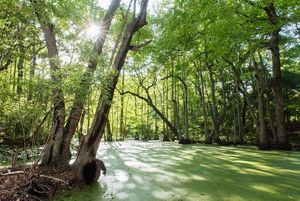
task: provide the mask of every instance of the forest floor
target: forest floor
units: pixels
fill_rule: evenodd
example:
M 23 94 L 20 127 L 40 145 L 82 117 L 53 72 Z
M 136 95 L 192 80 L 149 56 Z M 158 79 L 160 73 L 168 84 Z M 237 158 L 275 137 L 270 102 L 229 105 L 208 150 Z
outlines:
M 109 200 L 154 201 L 158 200 L 186 201 L 191 200 L 196 201 L 200 200 L 207 201 L 232 201 L 249 200 L 253 201 L 270 200 L 275 201 L 296 200 L 300 200 L 300 152 L 276 151 L 260 151 L 253 147 L 237 146 L 239 147 L 230 147 L 197 144 L 193 145 L 180 145 L 175 143 L 152 141 L 148 142 L 128 141 L 122 142 L 102 143 L 98 153 L 98 157 L 103 160 L 107 168 L 107 175 L 100 177 L 99 183 L 56 196 L 55 201 L 94 201 Z
M 58 189 L 60 191 L 67 190 L 73 189 L 69 182 L 69 178 L 71 178 L 72 172 L 68 171 L 64 169 L 56 169 L 44 166 L 39 168 L 37 165 L 27 165 L 23 166 L 19 166 L 15 168 L 0 168 L 0 201 L 39 201 L 45 198 L 52 199 Z

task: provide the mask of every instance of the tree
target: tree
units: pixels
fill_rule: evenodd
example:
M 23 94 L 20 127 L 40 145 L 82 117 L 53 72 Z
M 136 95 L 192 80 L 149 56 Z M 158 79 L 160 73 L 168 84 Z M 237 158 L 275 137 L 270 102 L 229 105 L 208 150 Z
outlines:
M 54 86 L 52 90 L 53 106 L 53 115 L 52 126 L 51 131 L 49 135 L 48 141 L 45 147 L 45 152 L 43 158 L 42 164 L 51 164 L 58 165 L 65 162 L 59 160 L 60 158 L 54 156 L 58 156 L 60 152 L 60 148 L 59 144 L 62 139 L 64 130 L 65 116 L 65 107 L 64 96 L 62 88 L 62 77 L 59 73 L 60 68 L 56 38 L 54 30 L 54 26 L 51 21 L 48 14 L 43 9 L 43 5 L 40 1 L 32 0 L 32 4 L 33 4 L 36 15 L 41 25 L 45 39 L 48 53 L 50 67 L 50 71 L 52 80 Z
M 87 183 L 94 181 L 97 181 L 100 175 L 98 170 L 101 169 L 101 161 L 98 159 L 96 159 L 96 155 L 107 121 L 107 119 L 113 98 L 117 83 L 127 55 L 130 50 L 134 50 L 136 51 L 144 45 L 132 45 L 131 42 L 134 35 L 137 31 L 147 24 L 146 18 L 147 10 L 148 0 L 142 0 L 139 13 L 137 15 L 133 11 L 133 18 L 131 22 L 127 25 L 121 45 L 119 50 L 115 57 L 111 74 L 105 84 L 99 97 L 97 107 L 91 127 L 90 131 L 83 139 L 80 146 L 76 160 L 73 165 L 73 168 L 76 174 L 76 181 L 83 181 Z
M 269 5 L 264 7 L 265 11 L 268 16 L 270 23 L 272 26 L 273 30 L 271 34 L 270 44 L 270 48 L 272 55 L 272 61 L 273 83 L 274 93 L 275 113 L 277 130 L 278 140 L 278 148 L 285 149 L 286 149 L 290 146 L 288 146 L 288 141 L 285 123 L 284 104 L 284 99 L 282 86 L 281 69 L 281 65 L 279 48 L 280 36 L 279 31 L 280 33 L 280 28 L 278 27 L 279 23 L 279 20 L 274 3 L 272 3 Z
M 62 85 L 62 80 L 61 76 L 57 76 L 59 70 L 58 51 L 55 35 L 54 27 L 47 13 L 42 10 L 43 4 L 39 1 L 33 0 L 32 3 L 33 3 L 36 15 L 42 27 L 47 45 L 48 53 L 52 75 L 52 79 L 56 87 L 53 90 L 53 95 L 54 99 L 53 102 L 54 108 L 53 123 L 53 127 L 46 145 L 42 163 L 44 165 L 53 165 L 59 167 L 63 167 L 69 164 L 71 157 L 70 147 L 71 141 L 79 122 L 84 106 L 85 97 L 87 96 L 88 90 L 84 90 L 84 94 L 78 91 L 75 96 L 75 100 L 65 127 L 65 110 L 64 95 L 61 87 Z M 113 16 L 120 3 L 120 0 L 113 0 L 103 20 L 102 26 L 104 34 L 98 37 L 94 46 L 94 51 L 97 55 L 101 55 L 108 31 L 110 27 Z M 80 86 L 81 89 L 85 88 L 89 88 L 91 78 L 96 69 L 97 61 L 94 57 L 89 63 L 87 70 L 83 76 Z M 55 59 L 55 62 L 52 60 Z

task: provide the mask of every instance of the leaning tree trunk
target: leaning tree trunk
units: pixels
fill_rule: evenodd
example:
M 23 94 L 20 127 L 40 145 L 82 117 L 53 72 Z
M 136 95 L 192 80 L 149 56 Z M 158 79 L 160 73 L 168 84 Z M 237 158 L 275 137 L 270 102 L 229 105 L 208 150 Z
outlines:
M 281 74 L 281 66 L 279 46 L 280 36 L 279 31 L 280 33 L 279 22 L 279 17 L 277 16 L 276 9 L 274 5 L 274 3 L 273 3 L 268 6 L 264 8 L 264 9 L 268 16 L 271 26 L 272 24 L 273 30 L 271 34 L 271 40 L 270 42 L 271 46 L 270 48 L 272 56 L 272 60 L 273 82 L 274 93 L 275 115 L 277 128 L 278 142 L 278 148 L 281 149 L 285 149 L 289 148 L 289 147 L 286 128 L 285 122 L 284 105 L 284 100 L 282 83 Z
M 85 99 L 88 95 L 90 86 L 91 86 L 91 81 L 94 73 L 98 64 L 97 60 L 93 58 L 89 62 L 87 69 L 82 78 L 79 89 L 75 95 L 75 99 L 65 126 L 62 140 L 59 142 L 60 150 L 59 154 L 57 157 L 66 162 L 64 163 L 69 163 L 71 156 L 70 146 L 72 138 L 74 134 L 79 123 L 82 112 L 84 108 Z M 94 47 L 93 51 L 98 55 L 102 54 L 103 47 L 106 40 L 109 29 L 115 12 L 120 4 L 120 0 L 113 0 L 110 5 L 108 9 L 104 18 L 103 18 L 101 30 L 102 30 L 101 36 L 98 36 L 96 41 Z
M 115 58 L 113 65 L 113 69 L 108 81 L 105 84 L 99 98 L 95 114 L 91 128 L 88 134 L 84 137 L 83 141 L 80 146 L 77 158 L 72 167 L 75 175 L 75 182 L 83 183 L 89 183 L 98 180 L 100 174 L 99 170 L 106 168 L 101 167 L 102 161 L 96 159 L 96 154 L 105 128 L 113 97 L 121 70 L 124 64 L 127 54 L 131 50 L 137 50 L 143 45 L 136 46 L 132 46 L 131 43 L 134 33 L 141 29 L 145 25 L 147 24 L 146 19 L 146 12 L 147 8 L 148 0 L 143 0 L 140 7 L 140 11 L 137 17 L 134 16 L 132 23 L 128 24 L 119 50 Z
M 60 68 L 56 63 L 58 62 L 58 50 L 56 44 L 55 36 L 54 32 L 54 28 L 43 27 L 43 31 L 46 39 L 46 41 L 50 63 L 51 72 L 51 76 L 53 84 L 52 92 L 53 112 L 52 128 L 50 132 L 49 139 L 45 147 L 45 152 L 42 161 L 42 165 L 49 164 L 56 165 L 54 166 L 60 165 L 62 161 L 56 157 L 59 152 L 59 147 L 57 143 L 54 143 L 62 139 L 63 134 L 65 119 L 65 107 L 64 96 L 62 88 L 61 89 L 62 83 L 62 78 L 58 72 Z M 56 61 L 52 60 L 56 57 Z
M 50 64 L 52 76 L 52 79 L 56 87 L 53 89 L 54 103 L 53 127 L 50 134 L 48 142 L 45 147 L 45 153 L 43 157 L 42 164 L 50 164 L 56 166 L 64 166 L 68 165 L 71 158 L 70 144 L 79 122 L 84 106 L 84 102 L 89 90 L 85 90 L 90 87 L 90 80 L 97 66 L 97 62 L 94 58 L 89 62 L 88 68 L 83 77 L 80 84 L 80 89 L 85 89 L 76 92 L 74 101 L 66 126 L 64 126 L 65 120 L 65 110 L 63 93 L 61 88 L 62 84 L 62 79 L 54 72 L 58 70 L 57 61 L 53 61 L 53 58 L 58 56 L 58 52 L 53 25 L 48 17 L 42 11 L 42 5 L 35 0 L 32 0 L 36 14 L 41 24 L 45 36 L 48 53 L 50 60 Z M 114 13 L 119 6 L 121 0 L 113 0 L 103 20 L 103 32 L 104 34 L 97 38 L 94 48 L 94 52 L 100 55 L 102 52 L 103 47 Z
M 63 134 L 65 117 L 65 107 L 64 96 L 62 88 L 62 78 L 59 72 L 60 69 L 58 55 L 58 51 L 54 29 L 54 25 L 52 24 L 50 19 L 47 13 L 43 10 L 43 6 L 40 1 L 32 0 L 31 1 L 33 5 L 35 13 L 41 26 L 45 39 L 49 58 L 51 79 L 53 84 L 52 91 L 53 113 L 52 125 L 50 133 L 47 141 L 45 146 L 43 158 L 41 164 L 44 165 L 49 164 L 53 165 L 57 165 L 61 164 L 61 161 L 55 157 L 59 152 L 59 147 L 57 143 L 56 144 L 57 140 L 61 139 Z
M 145 91 L 147 95 L 147 98 L 144 97 L 136 93 L 128 91 L 121 93 L 121 95 L 129 94 L 142 100 L 148 104 L 153 110 L 161 119 L 168 127 L 173 133 L 176 136 L 178 136 L 180 142 L 181 142 L 180 139 L 182 139 L 182 135 L 175 122 L 175 125 L 172 124 L 168 119 L 168 117 L 163 114 L 156 106 L 153 102 L 150 96 L 149 92 L 148 92 L 146 87 L 144 87 Z M 175 103 L 177 102 L 174 99 Z M 175 110 L 178 112 L 178 109 Z M 177 106 L 176 107 L 177 109 Z
M 35 10 L 35 12 L 42 27 L 44 33 L 50 61 L 51 72 L 52 80 L 54 85 L 53 92 L 53 102 L 54 106 L 53 125 L 48 141 L 45 147 L 45 152 L 42 161 L 42 165 L 50 164 L 59 167 L 68 165 L 71 158 L 70 145 L 73 136 L 79 123 L 84 106 L 84 101 L 89 91 L 88 89 L 90 85 L 92 77 L 97 65 L 97 61 L 93 58 L 90 62 L 87 70 L 83 76 L 80 85 L 81 90 L 76 92 L 74 102 L 69 117 L 65 126 L 65 109 L 63 92 L 61 88 L 62 84 L 62 78 L 56 73 L 59 69 L 58 60 L 58 50 L 54 30 L 54 26 L 51 22 L 49 17 L 43 12 L 41 3 L 35 0 L 32 0 Z M 121 0 L 113 0 L 103 20 L 103 34 L 99 37 L 98 37 L 94 47 L 94 52 L 100 55 L 102 51 L 103 47 L 114 13 L 119 6 Z

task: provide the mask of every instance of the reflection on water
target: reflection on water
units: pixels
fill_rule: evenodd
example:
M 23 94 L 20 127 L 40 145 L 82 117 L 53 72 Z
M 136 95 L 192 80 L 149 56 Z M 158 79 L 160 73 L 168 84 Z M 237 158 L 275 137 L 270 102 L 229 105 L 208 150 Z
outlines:
M 106 176 L 101 176 L 99 182 L 87 187 L 70 192 L 57 196 L 55 200 L 73 201 L 80 200 L 88 201 L 115 200 L 145 201 L 166 200 L 182 201 L 185 200 L 229 200 L 300 200 L 300 191 L 299 187 L 300 175 L 300 154 L 296 153 L 271 151 L 269 152 L 262 152 L 257 150 L 253 147 L 226 147 L 203 145 L 179 145 L 175 143 L 154 141 L 148 142 L 127 141 L 123 142 L 102 143 L 97 156 L 104 161 L 108 170 Z

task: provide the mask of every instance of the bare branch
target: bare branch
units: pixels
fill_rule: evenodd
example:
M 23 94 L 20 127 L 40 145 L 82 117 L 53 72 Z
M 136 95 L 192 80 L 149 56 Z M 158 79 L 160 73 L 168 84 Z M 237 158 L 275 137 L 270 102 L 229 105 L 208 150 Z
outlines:
M 53 180 L 64 183 L 68 185 L 70 183 L 66 181 L 59 178 L 57 178 L 52 176 L 44 175 L 38 175 L 41 177 Z
M 130 50 L 134 51 L 138 51 L 138 50 L 152 42 L 152 40 L 148 40 L 143 43 L 138 45 L 132 45 L 130 46 Z

